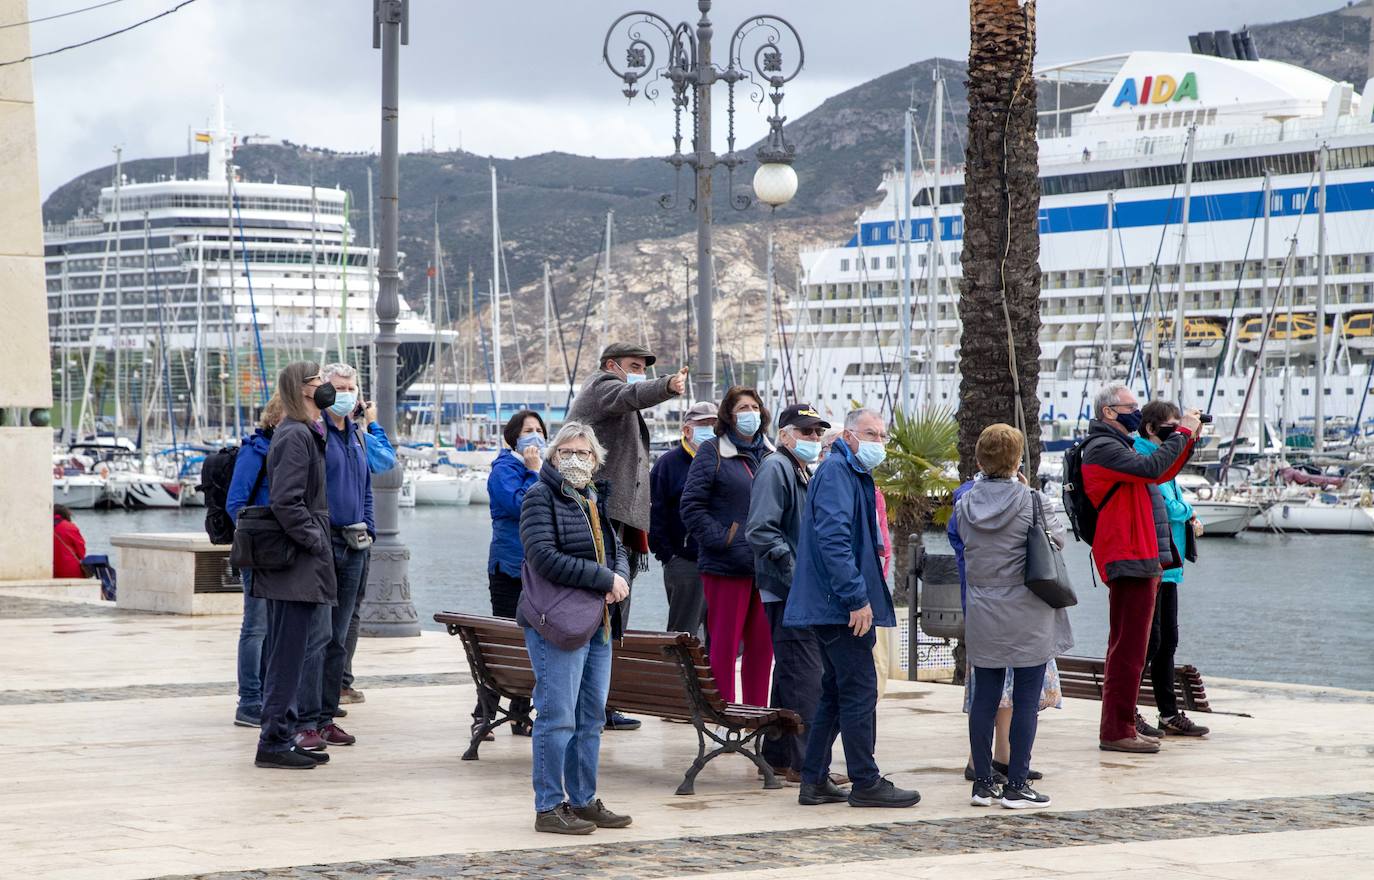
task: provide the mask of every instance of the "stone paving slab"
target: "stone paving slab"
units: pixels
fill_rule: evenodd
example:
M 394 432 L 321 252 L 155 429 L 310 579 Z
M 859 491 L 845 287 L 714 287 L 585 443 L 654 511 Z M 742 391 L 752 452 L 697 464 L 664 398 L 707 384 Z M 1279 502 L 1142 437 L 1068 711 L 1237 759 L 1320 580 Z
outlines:
M 69 703 L 209 696 L 232 696 L 237 694 L 237 683 L 233 681 L 191 682 L 119 686 L 103 688 L 88 688 L 0 690 L 0 706 L 51 703 Z M 420 674 L 360 676 L 355 677 L 355 688 L 361 690 L 373 688 L 423 687 L 453 685 L 471 682 L 470 674 L 457 672 Z

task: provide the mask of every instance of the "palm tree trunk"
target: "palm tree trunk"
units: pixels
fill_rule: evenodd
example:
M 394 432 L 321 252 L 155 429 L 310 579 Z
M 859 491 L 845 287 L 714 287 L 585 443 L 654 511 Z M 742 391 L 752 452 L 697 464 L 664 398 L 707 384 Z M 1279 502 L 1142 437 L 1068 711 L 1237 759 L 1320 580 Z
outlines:
M 967 478 L 978 470 L 973 454 L 979 433 L 989 424 L 1001 422 L 1017 425 L 1016 388 L 1009 363 L 1008 324 L 1015 356 L 1031 477 L 1035 475 L 1039 457 L 1038 393 L 1040 312 L 1039 305 L 1040 281 L 1038 223 L 1039 200 L 1036 85 L 1032 73 L 1035 44 L 1035 0 L 1020 5 L 1017 0 L 970 0 L 971 40 L 968 69 L 969 133 L 966 163 L 961 297 L 959 447 L 961 476 Z

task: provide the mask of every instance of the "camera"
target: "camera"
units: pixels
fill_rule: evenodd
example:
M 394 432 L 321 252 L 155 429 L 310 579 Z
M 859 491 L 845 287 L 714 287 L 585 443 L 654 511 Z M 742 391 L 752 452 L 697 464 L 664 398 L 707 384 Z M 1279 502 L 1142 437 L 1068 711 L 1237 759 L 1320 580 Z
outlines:
M 1213 418 L 1212 414 L 1208 413 L 1203 413 L 1198 416 L 1200 424 L 1210 424 L 1213 422 Z

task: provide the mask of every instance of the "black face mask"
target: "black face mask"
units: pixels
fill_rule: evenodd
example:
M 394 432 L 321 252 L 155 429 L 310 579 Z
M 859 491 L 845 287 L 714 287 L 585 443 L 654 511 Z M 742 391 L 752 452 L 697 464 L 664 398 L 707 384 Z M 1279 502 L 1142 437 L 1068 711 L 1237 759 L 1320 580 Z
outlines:
M 336 401 L 336 388 L 330 383 L 323 383 L 315 388 L 313 392 L 313 402 L 322 411 L 328 409 Z
M 1161 442 L 1166 441 L 1174 434 L 1177 429 L 1177 425 L 1161 425 L 1156 427 L 1155 434 Z

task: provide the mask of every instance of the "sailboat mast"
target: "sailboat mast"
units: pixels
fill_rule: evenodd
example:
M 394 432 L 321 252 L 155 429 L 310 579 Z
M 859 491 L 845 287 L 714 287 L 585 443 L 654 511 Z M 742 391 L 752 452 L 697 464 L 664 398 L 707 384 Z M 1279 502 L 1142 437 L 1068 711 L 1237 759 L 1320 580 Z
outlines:
M 151 259 L 148 210 L 143 212 L 143 240 L 142 271 L 143 303 L 139 311 L 143 317 L 141 325 L 146 324 L 146 303 L 150 289 L 148 265 Z M 148 418 L 154 402 L 145 391 L 147 384 L 147 359 L 140 358 L 145 362 L 140 364 L 140 393 L 142 410 L 139 415 L 140 421 L 139 437 L 141 446 L 147 432 Z M 149 341 L 145 332 L 141 339 L 142 350 L 147 348 Z
M 1327 193 L 1328 147 L 1324 142 L 1319 152 L 1318 229 L 1318 253 L 1316 307 L 1316 347 L 1315 352 L 1316 382 L 1314 418 L 1314 453 L 1321 454 L 1324 449 L 1324 433 L 1325 421 L 1324 400 L 1326 384 L 1326 358 L 1324 348 L 1326 309 L 1326 209 Z
M 317 353 L 313 357 L 319 357 L 318 353 L 321 349 L 318 330 L 318 225 L 318 211 L 317 192 L 312 165 L 311 180 L 311 341 L 311 350 Z
M 1188 257 L 1188 233 L 1190 206 L 1190 194 L 1193 175 L 1197 127 L 1195 123 L 1188 130 L 1187 152 L 1181 210 L 1181 229 L 1174 329 L 1174 395 L 1180 406 L 1186 405 L 1184 372 L 1185 308 L 1187 280 L 1186 276 Z
M 348 285 L 349 263 L 348 259 L 350 200 L 351 196 L 349 192 L 345 192 L 344 213 L 342 231 L 340 265 L 341 291 L 340 318 L 340 325 L 338 342 L 339 362 L 348 363 L 350 359 L 347 354 L 349 337 L 348 320 Z
M 493 349 L 493 367 L 492 372 L 494 411 L 494 420 L 498 431 L 501 423 L 501 353 L 500 274 L 500 239 L 498 205 L 497 174 L 494 165 L 490 166 L 492 216 L 492 260 L 493 264 L 491 292 L 491 302 Z
M 774 312 L 774 233 L 771 215 L 768 222 L 766 268 L 766 295 L 763 373 L 760 383 L 766 407 L 772 412 L 778 412 L 773 400 L 773 388 L 774 376 L 772 354 L 772 345 L 775 321 Z
M 1271 197 L 1271 179 L 1267 168 L 1264 174 L 1262 191 L 1263 209 L 1262 250 L 1260 278 L 1260 305 L 1262 314 L 1269 314 L 1270 310 L 1269 295 L 1270 239 Z M 1259 419 L 1259 432 L 1258 451 L 1262 456 L 1268 449 L 1266 421 L 1267 417 L 1266 404 L 1267 355 L 1262 352 L 1257 368 L 1259 372 L 1258 405 Z M 1261 348 L 1268 340 L 1263 338 Z M 1272 327 L 1272 317 L 1269 322 Z
M 609 309 L 611 293 L 610 284 L 612 232 L 613 222 L 613 210 L 607 210 L 604 249 L 603 281 L 602 322 L 599 345 L 600 350 L 604 351 L 609 342 Z
M 470 436 L 475 415 L 475 387 L 473 378 L 474 366 L 474 340 L 481 331 L 481 323 L 475 310 L 474 273 L 469 263 L 467 275 L 468 296 L 467 301 L 467 319 L 470 325 L 469 330 L 465 335 L 464 348 L 464 371 L 467 387 L 467 411 L 464 432 L 465 436 Z
M 939 286 L 941 232 L 940 209 L 943 133 L 943 109 L 944 79 L 937 67 L 935 74 L 935 105 L 933 185 L 931 200 L 932 229 L 927 287 L 927 343 L 926 347 L 927 363 L 927 409 L 933 409 L 936 404 L 936 321 Z
M 372 171 L 370 166 L 367 170 L 368 224 L 368 293 L 369 321 L 375 324 L 376 318 L 376 254 L 373 215 L 373 194 Z M 375 389 L 376 375 L 376 342 L 368 345 L 369 367 L 368 379 Z
M 434 385 L 433 437 L 434 450 L 438 450 L 440 444 L 442 412 L 442 385 L 439 354 L 441 338 L 440 334 L 438 269 L 441 259 L 436 199 L 434 219 L 434 259 L 433 266 L 428 273 L 431 292 L 430 317 L 433 328 L 431 351 L 431 374 Z
M 547 260 L 543 264 L 544 312 L 544 418 L 546 425 L 552 423 L 551 402 L 551 342 L 550 333 L 551 311 L 551 283 L 549 267 Z
M 1290 245 L 1284 274 L 1288 276 L 1287 305 L 1287 320 L 1285 336 L 1283 368 L 1284 385 L 1283 394 L 1284 405 L 1281 420 L 1281 438 L 1286 451 L 1287 427 L 1293 420 L 1291 375 L 1292 343 L 1294 328 L 1294 281 L 1293 276 L 1295 268 L 1297 239 L 1296 234 L 1290 240 Z
M 115 313 L 115 332 L 113 340 L 114 358 L 114 372 L 115 431 L 116 435 L 124 428 L 121 388 L 123 298 L 122 300 L 123 252 L 121 192 L 122 182 L 122 147 L 115 147 L 116 167 L 113 210 L 114 214 L 113 227 L 114 231 L 116 300 Z
M 197 245 L 196 337 L 195 348 L 195 369 L 193 397 L 195 402 L 197 433 L 200 440 L 204 441 L 206 428 L 205 397 L 205 374 L 206 341 L 204 311 L 204 238 L 198 238 Z
M 1104 330 L 1104 340 L 1099 378 L 1104 382 L 1111 382 L 1113 369 L 1113 314 L 1112 309 L 1114 274 L 1114 253 L 1113 242 L 1115 191 L 1107 193 L 1106 212 L 1106 260 L 1102 301 L 1102 318 Z
M 911 218 L 912 198 L 912 142 L 913 132 L 912 111 L 909 107 L 904 114 L 903 137 L 903 171 L 902 198 L 903 206 L 897 233 L 897 240 L 900 251 L 898 258 L 900 277 L 901 317 L 900 333 L 901 345 L 900 406 L 904 408 L 911 404 L 910 384 L 911 327 L 912 319 L 912 283 L 910 261 Z
M 232 152 L 226 151 L 224 168 L 227 190 L 227 247 L 224 266 L 229 283 L 229 321 L 227 327 L 229 335 L 233 392 L 235 435 L 242 437 L 241 385 L 240 369 L 238 360 L 235 263 L 233 254 L 234 238 L 233 207 L 234 197 Z M 218 136 L 226 137 L 222 130 Z M 241 247 L 246 247 L 246 242 L 241 242 Z M 313 185 L 312 187 L 312 207 L 313 205 Z

